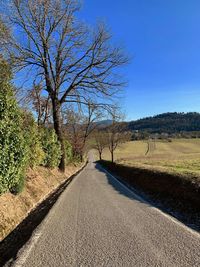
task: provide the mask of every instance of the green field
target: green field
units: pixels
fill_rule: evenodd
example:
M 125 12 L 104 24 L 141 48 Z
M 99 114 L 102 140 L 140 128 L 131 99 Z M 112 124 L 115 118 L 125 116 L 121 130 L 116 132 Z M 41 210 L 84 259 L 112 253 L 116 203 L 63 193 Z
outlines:
M 158 169 L 162 171 L 173 172 L 189 175 L 196 176 L 199 181 L 200 173 L 200 139 L 174 139 L 170 142 L 167 140 L 145 141 L 134 141 L 123 144 L 118 147 L 115 152 L 115 162 L 133 166 L 139 166 L 145 168 Z M 103 155 L 103 159 L 108 160 L 110 159 L 110 155 L 108 149 L 105 149 Z

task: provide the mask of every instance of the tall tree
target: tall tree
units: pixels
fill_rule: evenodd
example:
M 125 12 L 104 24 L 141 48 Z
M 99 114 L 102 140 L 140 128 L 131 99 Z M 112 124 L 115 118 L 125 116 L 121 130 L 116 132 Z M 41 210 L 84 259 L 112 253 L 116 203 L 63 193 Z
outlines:
M 114 47 L 110 42 L 111 36 L 102 24 L 98 25 L 95 30 L 88 27 L 76 18 L 76 13 L 80 8 L 79 1 L 75 0 L 9 0 L 12 4 L 10 19 L 15 27 L 15 39 L 10 40 L 9 54 L 13 62 L 17 68 L 28 68 L 35 77 L 43 80 L 45 89 L 49 95 L 52 103 L 54 127 L 62 148 L 62 156 L 60 164 L 60 169 L 64 171 L 65 167 L 65 153 L 61 117 L 61 107 L 66 102 L 73 102 L 86 103 L 88 98 L 98 99 L 100 103 L 104 97 L 103 104 L 105 104 L 105 100 L 113 96 L 125 84 L 115 70 L 127 63 L 127 58 L 120 48 Z

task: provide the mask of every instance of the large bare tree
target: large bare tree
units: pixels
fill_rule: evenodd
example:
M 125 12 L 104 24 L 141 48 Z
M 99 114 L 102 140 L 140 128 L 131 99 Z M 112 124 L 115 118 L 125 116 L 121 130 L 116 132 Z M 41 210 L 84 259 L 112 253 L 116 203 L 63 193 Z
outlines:
M 77 102 L 84 104 L 91 98 L 102 105 L 110 104 L 110 99 L 119 89 L 123 87 L 124 83 L 118 73 L 118 68 L 127 63 L 127 56 L 125 56 L 121 48 L 117 48 L 111 44 L 111 36 L 102 24 L 97 25 L 96 29 L 89 28 L 76 18 L 76 13 L 80 8 L 80 3 L 76 0 L 9 0 L 7 8 L 10 12 L 9 16 L 10 20 L 15 27 L 13 32 L 14 38 L 10 38 L 8 53 L 13 65 L 20 69 L 26 68 L 29 73 L 29 78 L 39 79 L 43 81 L 45 90 L 49 94 L 52 104 L 54 127 L 62 148 L 62 158 L 60 164 L 60 169 L 64 171 L 65 167 L 65 153 L 61 117 L 61 108 L 64 103 L 69 102 Z

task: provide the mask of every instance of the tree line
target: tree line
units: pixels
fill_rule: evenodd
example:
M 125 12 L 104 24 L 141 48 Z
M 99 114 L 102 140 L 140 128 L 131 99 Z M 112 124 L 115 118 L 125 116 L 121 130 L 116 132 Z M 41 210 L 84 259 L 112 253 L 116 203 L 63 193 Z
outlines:
M 138 120 L 127 123 L 128 130 L 135 131 L 152 133 L 156 133 L 160 134 L 165 133 L 172 134 L 179 133 L 200 131 L 200 114 L 195 112 L 183 113 L 174 112 L 172 113 L 166 113 L 157 115 L 152 117 L 148 117 L 143 119 Z
M 36 123 L 32 113 L 19 107 L 16 100 L 13 86 L 11 82 L 12 75 L 11 68 L 5 60 L 1 58 L 0 61 L 0 194 L 9 191 L 15 194 L 21 192 L 24 186 L 25 172 L 28 167 L 34 168 L 36 166 L 40 165 L 51 168 L 57 167 L 61 157 L 61 146 L 55 133 L 54 129 L 40 126 Z M 67 160 L 70 161 L 72 157 L 72 148 L 69 144 L 66 148 L 66 152 L 68 156 Z

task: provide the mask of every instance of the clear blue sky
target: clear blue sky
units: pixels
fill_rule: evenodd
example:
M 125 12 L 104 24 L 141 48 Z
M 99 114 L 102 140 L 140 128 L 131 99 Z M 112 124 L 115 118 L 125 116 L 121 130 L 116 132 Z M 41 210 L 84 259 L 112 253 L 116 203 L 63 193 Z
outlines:
M 83 3 L 83 8 L 81 12 L 81 17 L 92 25 L 98 19 L 106 22 L 110 28 L 113 35 L 114 40 L 125 46 L 127 51 L 134 58 L 126 70 L 128 80 L 129 84 L 125 94 L 124 105 L 126 107 L 127 119 L 134 119 L 165 112 L 177 111 L 185 112 L 192 111 L 196 111 L 200 112 L 200 0 L 85 0 Z

